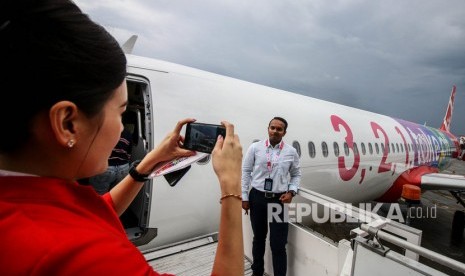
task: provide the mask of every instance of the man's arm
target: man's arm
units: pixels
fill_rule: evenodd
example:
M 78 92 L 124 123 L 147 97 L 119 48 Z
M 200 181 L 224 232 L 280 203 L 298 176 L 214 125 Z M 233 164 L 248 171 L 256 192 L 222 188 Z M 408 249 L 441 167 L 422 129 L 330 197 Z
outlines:
M 291 190 L 297 192 L 300 186 L 301 178 L 300 159 L 297 152 L 295 150 L 294 152 L 294 158 L 289 170 L 290 178 L 289 187 L 288 185 L 288 190 Z

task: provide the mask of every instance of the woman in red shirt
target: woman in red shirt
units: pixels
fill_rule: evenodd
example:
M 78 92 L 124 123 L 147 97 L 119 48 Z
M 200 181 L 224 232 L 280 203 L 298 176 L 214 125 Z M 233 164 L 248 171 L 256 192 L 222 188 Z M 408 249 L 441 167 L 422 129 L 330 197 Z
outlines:
M 158 275 L 147 263 L 141 253 L 127 238 L 118 217 L 128 206 L 144 184 L 137 176 L 128 176 L 101 198 L 89 187 L 78 185 L 75 180 L 105 172 L 108 158 L 122 131 L 121 116 L 127 106 L 126 69 L 126 58 L 117 41 L 100 26 L 93 22 L 70 0 L 5 0 L 0 3 L 0 87 L 3 97 L 0 103 L 0 124 L 4 131 L 0 137 L 0 243 L 2 250 L 0 257 L 0 275 L 95 275 L 104 273 L 110 275 Z M 218 275 L 243 275 L 243 259 L 241 213 L 241 200 L 235 197 L 226 197 L 221 205 L 221 214 L 218 249 L 212 273 Z M 213 152 L 213 164 L 223 195 L 232 194 L 240 195 L 240 182 L 242 149 L 232 124 L 223 122 L 227 130 L 226 137 L 220 137 Z M 181 156 L 188 156 L 195 153 L 181 148 L 183 138 L 179 134 L 183 125 L 194 120 L 184 119 L 179 122 L 170 134 L 134 168 L 139 174 L 148 174 L 157 163 Z

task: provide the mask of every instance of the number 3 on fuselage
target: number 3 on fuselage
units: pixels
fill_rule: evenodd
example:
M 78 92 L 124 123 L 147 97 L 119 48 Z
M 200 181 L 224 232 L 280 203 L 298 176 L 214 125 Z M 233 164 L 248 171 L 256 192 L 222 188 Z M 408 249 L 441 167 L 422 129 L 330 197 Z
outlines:
M 350 169 L 347 169 L 345 157 L 340 155 L 338 158 L 338 164 L 339 174 L 342 180 L 348 181 L 354 177 L 358 169 L 360 162 L 360 156 L 358 152 L 354 151 L 353 140 L 353 134 L 348 124 L 341 118 L 336 115 L 331 115 L 331 122 L 333 127 L 335 131 L 339 132 L 341 131 L 340 126 L 342 126 L 346 132 L 345 141 L 347 143 L 349 150 L 351 150 L 354 155 L 354 161 Z

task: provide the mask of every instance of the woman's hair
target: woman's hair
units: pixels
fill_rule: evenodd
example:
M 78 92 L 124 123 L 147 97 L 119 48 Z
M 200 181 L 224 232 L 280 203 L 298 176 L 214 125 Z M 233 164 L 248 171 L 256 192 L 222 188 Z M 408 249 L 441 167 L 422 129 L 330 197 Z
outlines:
M 0 153 L 11 153 L 23 146 L 30 136 L 31 123 L 34 116 L 40 112 L 47 110 L 56 103 L 63 100 L 71 101 L 90 118 L 97 115 L 113 94 L 114 90 L 122 83 L 126 75 L 126 58 L 117 41 L 102 27 L 92 21 L 70 0 L 1 0 L 0 7 L 0 96 L 0 127 L 2 131 L 0 138 Z

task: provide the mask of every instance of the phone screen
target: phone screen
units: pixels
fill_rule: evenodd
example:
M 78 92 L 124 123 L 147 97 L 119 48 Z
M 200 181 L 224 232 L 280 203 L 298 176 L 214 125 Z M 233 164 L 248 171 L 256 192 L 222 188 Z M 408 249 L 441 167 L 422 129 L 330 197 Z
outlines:
M 211 153 L 216 143 L 218 135 L 225 137 L 226 131 L 223 125 L 219 125 L 200 123 L 188 123 L 186 126 L 186 131 L 184 144 L 184 148 L 201 152 L 207 153 Z

